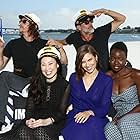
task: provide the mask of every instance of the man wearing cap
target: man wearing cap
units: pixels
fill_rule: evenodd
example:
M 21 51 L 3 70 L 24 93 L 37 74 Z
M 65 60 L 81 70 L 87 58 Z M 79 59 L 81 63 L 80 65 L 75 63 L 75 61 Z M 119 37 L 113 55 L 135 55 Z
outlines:
M 85 44 L 89 44 L 93 46 L 95 48 L 99 55 L 101 60 L 102 65 L 102 69 L 105 73 L 108 69 L 109 55 L 108 44 L 108 40 L 110 36 L 110 34 L 116 30 L 125 20 L 125 16 L 121 14 L 111 10 L 103 9 L 99 9 L 97 10 L 91 11 L 89 12 L 85 10 L 81 10 L 77 12 L 74 16 L 76 30 L 75 32 L 70 34 L 68 37 L 63 40 L 59 40 L 61 43 L 66 45 L 69 44 L 73 44 L 76 49 L 76 50 L 81 46 Z M 103 26 L 99 27 L 95 29 L 93 26 L 93 20 L 95 17 L 99 17 L 102 14 L 104 14 L 109 16 L 113 18 L 113 21 Z
M 39 33 L 40 20 L 38 16 L 32 13 L 26 13 L 28 14 L 19 15 L 19 30 L 21 37 L 16 39 L 14 39 L 8 42 L 6 46 L 4 48 L 4 41 L 3 43 L 1 39 L 0 41 L 0 70 L 2 70 L 6 65 L 10 59 L 11 57 L 13 60 L 14 72 L 8 72 L 4 71 L 0 73 L 0 97 L 1 95 L 0 102 L 0 129 L 4 132 L 6 126 L 13 124 L 15 119 L 20 120 L 24 118 L 25 111 L 24 109 L 18 110 L 12 106 L 19 106 L 16 108 L 19 108 L 25 105 L 24 99 L 26 99 L 22 97 L 27 97 L 27 95 L 23 95 L 23 90 L 25 86 L 29 83 L 30 78 L 33 74 L 35 70 L 37 61 L 37 55 L 38 51 L 46 45 L 47 41 L 48 40 L 41 39 Z M 60 61 L 64 64 L 67 64 L 67 58 L 64 51 L 62 47 L 59 50 L 61 54 L 62 61 Z M 19 101 L 19 97 L 21 97 L 22 101 Z
M 93 46 L 98 53 L 101 61 L 101 69 L 103 72 L 107 72 L 109 69 L 109 53 L 108 44 L 108 40 L 112 32 L 113 32 L 125 21 L 126 17 L 123 15 L 117 12 L 110 10 L 105 9 L 101 8 L 103 9 L 98 9 L 93 11 L 81 10 L 77 12 L 74 16 L 76 31 L 67 36 L 64 40 L 58 40 L 53 42 L 57 42 L 57 41 L 63 44 L 63 45 L 72 44 L 73 44 L 76 50 L 78 50 L 79 47 L 85 44 L 89 44 Z M 99 17 L 102 13 L 103 14 L 110 16 L 113 20 L 109 23 L 103 26 L 99 27 L 95 29 L 93 26 L 93 20 L 95 17 Z M 114 116 L 115 112 L 115 110 L 111 107 L 109 114 L 109 116 Z

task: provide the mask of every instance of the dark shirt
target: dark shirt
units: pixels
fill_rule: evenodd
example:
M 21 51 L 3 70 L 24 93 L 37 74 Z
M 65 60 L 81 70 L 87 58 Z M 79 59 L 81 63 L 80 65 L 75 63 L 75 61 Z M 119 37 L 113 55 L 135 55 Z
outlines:
M 43 47 L 44 47 L 47 42 L 47 40 L 44 40 L 40 38 L 36 39 L 35 40 L 31 42 L 27 42 L 23 37 L 9 41 L 5 48 L 4 49 L 4 56 L 8 57 L 10 60 L 11 56 L 13 58 L 14 72 L 16 74 L 23 77 L 31 77 L 33 74 L 34 73 L 37 62 L 38 61 L 37 56 L 38 51 Z
M 26 119 L 34 118 L 38 119 L 43 118 L 41 119 L 51 117 L 56 121 L 54 122 L 58 122 L 64 119 L 66 115 L 66 109 L 68 105 L 69 93 L 68 89 L 67 91 L 68 86 L 68 82 L 61 76 L 57 76 L 57 78 L 54 82 L 46 84 L 46 91 L 44 93 L 43 98 L 44 100 L 37 104 L 38 103 L 35 103 L 32 96 L 28 98 L 27 107 L 26 115 Z
M 109 55 L 108 44 L 108 40 L 110 36 L 111 32 L 111 23 L 108 24 L 100 27 L 96 28 L 93 34 L 93 37 L 89 42 L 82 40 L 80 32 L 75 31 L 75 32 L 71 34 L 66 38 L 66 42 L 69 44 L 73 44 L 76 49 L 76 50 L 81 46 L 85 44 L 89 44 L 93 46 L 98 53 L 101 61 L 102 67 L 102 69 L 105 73 L 108 69 L 109 65 Z

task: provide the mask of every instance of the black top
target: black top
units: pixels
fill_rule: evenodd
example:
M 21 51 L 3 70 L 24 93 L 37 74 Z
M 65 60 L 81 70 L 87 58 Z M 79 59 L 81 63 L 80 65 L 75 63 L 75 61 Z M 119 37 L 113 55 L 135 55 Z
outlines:
M 23 37 L 9 41 L 5 48 L 4 49 L 4 56 L 8 57 L 10 60 L 11 56 L 13 58 L 14 72 L 14 73 L 23 77 L 31 77 L 33 75 L 37 62 L 37 54 L 40 49 L 45 46 L 45 45 L 47 41 L 48 40 L 44 40 L 40 38 L 36 39 L 35 40 L 31 42 L 27 42 Z
M 64 119 L 66 115 L 66 109 L 68 105 L 69 94 L 68 83 L 62 76 L 57 76 L 57 78 L 54 82 L 50 83 L 47 83 L 46 88 L 46 92 L 44 94 L 44 99 L 46 99 L 38 104 L 35 104 L 32 96 L 28 98 L 27 104 L 26 119 L 33 118 L 38 119 L 52 117 L 55 121 L 55 123 L 57 123 Z
M 75 31 L 75 32 L 71 34 L 66 38 L 66 42 L 69 44 L 73 44 L 76 49 L 76 50 L 81 46 L 85 44 L 89 44 L 93 46 L 98 53 L 99 54 L 102 66 L 102 69 L 105 73 L 108 69 L 109 63 L 109 55 L 108 44 L 108 40 L 110 36 L 111 32 L 111 23 L 109 23 L 103 26 L 99 27 L 96 29 L 95 30 L 93 34 L 93 40 L 92 38 L 89 42 L 82 40 L 80 32 Z

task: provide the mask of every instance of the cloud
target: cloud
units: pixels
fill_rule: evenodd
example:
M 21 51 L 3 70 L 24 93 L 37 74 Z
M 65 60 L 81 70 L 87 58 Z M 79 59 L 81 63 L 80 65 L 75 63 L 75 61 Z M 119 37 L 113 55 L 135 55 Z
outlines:
M 128 26 L 128 25 L 132 27 L 140 27 L 140 22 L 139 24 L 140 18 L 140 10 L 136 9 L 134 10 L 130 10 L 126 11 L 126 15 L 125 13 L 126 17 L 126 22 L 122 25 L 127 26 Z
M 57 29 L 67 29 L 74 28 L 74 24 L 72 19 L 72 15 L 73 16 L 75 11 L 72 10 L 68 8 L 59 8 L 61 9 L 57 9 L 56 11 L 48 11 L 45 15 L 39 14 L 41 15 L 42 23 L 42 28 Z M 44 18 L 45 17 L 47 18 Z
M 78 8 L 72 9 L 74 8 L 60 8 L 56 9 L 53 9 L 30 11 L 35 13 L 40 17 L 41 21 L 41 29 L 73 29 L 75 28 L 74 25 L 73 17 L 75 13 L 79 10 Z M 140 27 L 140 23 L 137 21 L 140 21 L 140 10 L 138 9 L 132 9 L 128 10 L 124 9 L 120 9 L 120 11 L 118 12 L 125 14 L 127 18 L 125 23 L 124 24 L 120 26 L 122 28 L 128 26 L 128 25 L 132 27 Z M 28 11 L 1 11 L 1 13 L 0 13 L 3 19 L 3 26 L 6 27 L 12 27 L 17 28 L 18 26 L 18 16 L 19 14 L 27 12 Z M 103 16 L 103 15 L 100 17 L 95 19 L 94 22 L 95 27 L 99 26 L 108 22 L 112 19 L 107 16 Z

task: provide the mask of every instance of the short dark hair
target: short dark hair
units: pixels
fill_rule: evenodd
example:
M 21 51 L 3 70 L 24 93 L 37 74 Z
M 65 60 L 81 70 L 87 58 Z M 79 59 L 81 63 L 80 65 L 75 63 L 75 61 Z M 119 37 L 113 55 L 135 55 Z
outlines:
M 99 61 L 99 56 L 97 52 L 94 48 L 94 47 L 89 44 L 84 44 L 86 45 L 82 45 L 82 46 L 78 48 L 76 57 L 75 66 L 76 76 L 77 80 L 79 80 L 84 76 L 85 72 L 82 67 L 82 60 L 85 54 L 90 53 L 94 56 L 96 57 L 97 56 L 98 57 L 97 66 L 96 65 L 97 70 L 99 70 L 101 66 L 100 59 Z
M 123 51 L 126 55 L 127 58 L 127 56 L 128 50 L 126 44 L 123 42 L 116 42 L 111 46 L 110 51 L 110 52 L 114 49 L 118 49 Z

